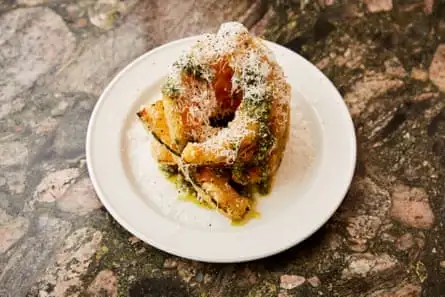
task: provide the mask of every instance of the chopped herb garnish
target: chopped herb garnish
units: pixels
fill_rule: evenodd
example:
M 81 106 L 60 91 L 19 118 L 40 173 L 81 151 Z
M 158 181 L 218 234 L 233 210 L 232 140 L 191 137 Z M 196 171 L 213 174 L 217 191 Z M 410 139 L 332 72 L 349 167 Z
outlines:
M 168 77 L 166 83 L 163 85 L 162 90 L 163 95 L 164 95 L 170 98 L 174 98 L 179 96 L 180 92 L 180 87 L 176 81 L 171 77 Z

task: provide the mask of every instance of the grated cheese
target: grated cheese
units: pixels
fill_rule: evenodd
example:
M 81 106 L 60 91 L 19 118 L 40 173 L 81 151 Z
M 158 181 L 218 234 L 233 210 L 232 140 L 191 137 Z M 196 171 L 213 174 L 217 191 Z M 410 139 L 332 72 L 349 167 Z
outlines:
M 175 110 L 178 114 L 185 115 L 186 137 L 189 141 L 200 143 L 203 149 L 210 151 L 226 159 L 231 163 L 235 162 L 242 140 L 258 132 L 251 129 L 252 123 L 256 123 L 260 117 L 264 115 L 264 111 L 256 110 L 249 114 L 243 111 L 247 105 L 258 106 L 268 100 L 272 102 L 270 110 L 270 121 L 274 121 L 272 137 L 281 138 L 289 122 L 288 113 L 290 98 L 290 88 L 285 79 L 282 69 L 277 63 L 273 54 L 267 47 L 260 38 L 252 36 L 242 24 L 235 22 L 229 22 L 221 25 L 216 34 L 206 34 L 201 38 L 185 53 L 174 63 L 164 88 L 171 90 L 164 95 L 175 94 Z M 233 73 L 231 80 L 231 95 L 241 92 L 243 99 L 235 114 L 235 118 L 227 128 L 219 128 L 211 127 L 210 122 L 211 115 L 218 114 L 219 107 L 214 89 L 212 85 L 216 75 L 214 65 L 221 62 L 227 62 Z M 267 133 L 258 135 L 260 137 L 267 137 Z

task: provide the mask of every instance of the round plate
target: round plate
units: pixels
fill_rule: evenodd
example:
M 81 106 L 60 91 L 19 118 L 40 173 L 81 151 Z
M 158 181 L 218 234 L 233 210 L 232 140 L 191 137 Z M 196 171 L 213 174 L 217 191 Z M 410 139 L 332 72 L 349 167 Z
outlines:
M 169 43 L 145 54 L 134 61 L 118 74 L 107 87 L 97 103 L 89 123 L 86 148 L 89 173 L 99 198 L 110 213 L 121 225 L 148 244 L 172 254 L 186 258 L 208 262 L 241 262 L 265 257 L 287 249 L 309 237 L 330 218 L 342 201 L 352 179 L 356 158 L 356 144 L 354 128 L 350 116 L 341 96 L 329 80 L 315 67 L 299 55 L 275 43 L 265 42 L 275 55 L 292 87 L 291 112 L 291 132 L 282 163 L 278 171 L 271 194 L 258 200 L 257 206 L 260 216 L 242 225 L 233 225 L 217 211 L 204 209 L 192 203 L 178 199 L 175 186 L 163 176 L 151 154 L 150 137 L 136 117 L 136 112 L 141 105 L 161 98 L 160 87 L 167 74 L 169 67 L 180 54 L 191 46 L 200 36 L 195 36 Z

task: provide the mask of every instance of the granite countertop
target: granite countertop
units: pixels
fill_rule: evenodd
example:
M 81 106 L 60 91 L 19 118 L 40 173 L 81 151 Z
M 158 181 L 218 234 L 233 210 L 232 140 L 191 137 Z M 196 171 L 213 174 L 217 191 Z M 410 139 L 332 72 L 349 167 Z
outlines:
M 241 1 L 81 0 L 2 0 L 0 7 L 0 297 L 43 296 L 150 296 L 245 297 L 333 296 L 356 297 L 445 297 L 445 2 L 441 0 L 309 0 Z M 99 95 L 111 78 L 130 61 L 150 49 L 171 40 L 216 29 L 225 20 L 240 20 L 256 34 L 286 45 L 311 61 L 331 79 L 342 94 L 355 122 L 358 144 L 358 165 L 350 190 L 341 207 L 327 224 L 307 241 L 276 256 L 244 264 L 206 264 L 181 259 L 162 252 L 138 240 L 117 224 L 98 201 L 89 178 L 85 164 L 85 135 L 90 114 Z

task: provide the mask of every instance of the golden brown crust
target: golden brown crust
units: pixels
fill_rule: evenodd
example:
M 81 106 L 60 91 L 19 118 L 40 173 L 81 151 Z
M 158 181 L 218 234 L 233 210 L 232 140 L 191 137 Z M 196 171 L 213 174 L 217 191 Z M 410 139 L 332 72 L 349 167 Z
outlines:
M 228 217 L 234 220 L 241 220 L 250 208 L 251 204 L 249 199 L 238 194 L 229 183 L 229 180 L 216 174 L 213 168 L 203 167 L 198 169 L 194 176 L 197 182 L 208 195 L 206 199 L 210 199 L 209 203 L 216 206 L 218 210 Z
M 155 140 L 163 144 L 163 149 L 161 147 L 161 153 L 163 154 L 167 154 L 166 152 L 162 152 L 165 149 L 174 154 L 178 155 L 177 151 L 178 149 L 177 145 L 171 140 L 170 134 L 170 130 L 168 126 L 168 122 L 165 113 L 164 105 L 163 101 L 159 100 L 152 104 L 142 107 L 137 113 L 137 115 L 143 124 L 146 129 L 151 132 Z
M 159 164 L 164 165 L 175 165 L 176 161 L 173 154 L 161 143 L 155 139 L 155 140 L 151 142 L 151 151 L 153 156 Z

